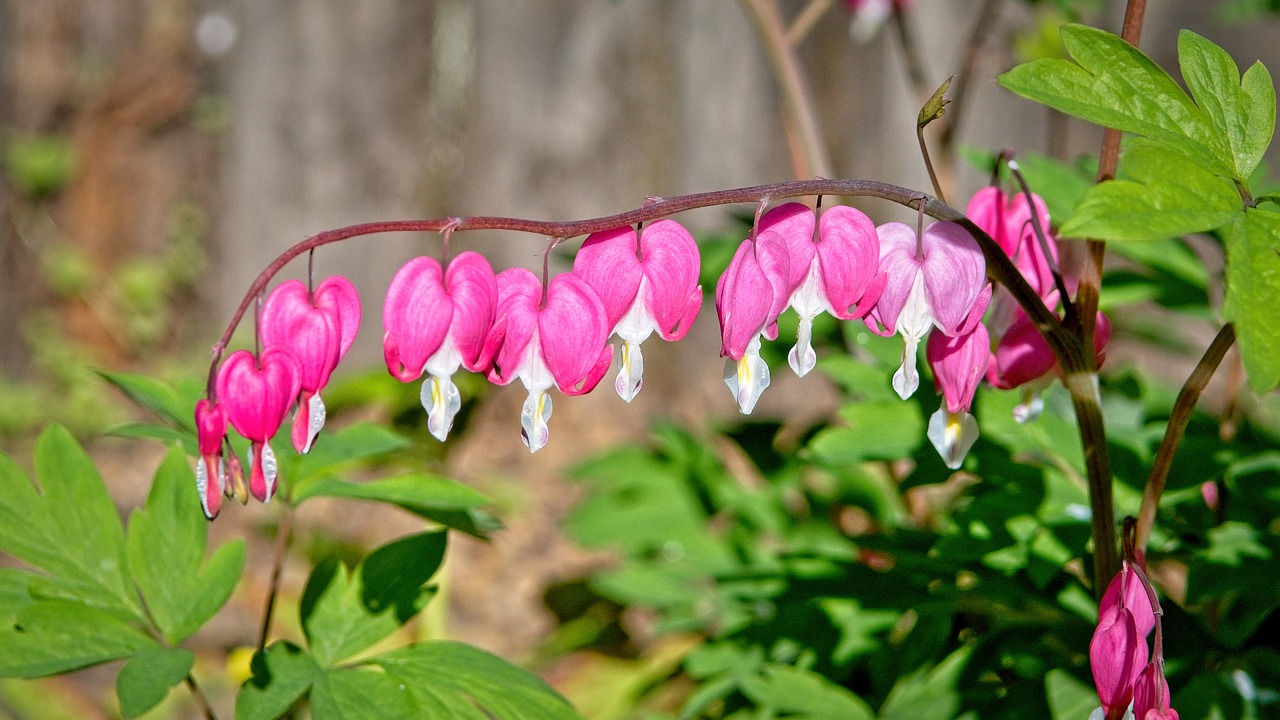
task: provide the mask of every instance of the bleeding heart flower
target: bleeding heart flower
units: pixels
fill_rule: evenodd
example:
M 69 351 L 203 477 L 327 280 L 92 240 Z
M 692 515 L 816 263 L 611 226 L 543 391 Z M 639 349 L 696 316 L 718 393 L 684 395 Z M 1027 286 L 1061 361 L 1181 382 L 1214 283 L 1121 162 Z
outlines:
M 1140 637 L 1133 614 L 1125 607 L 1115 607 L 1101 616 L 1090 645 L 1090 663 L 1096 687 L 1104 713 L 1108 717 L 1129 705 L 1133 696 L 1133 683 L 1147 662 L 1148 650 L 1145 640 Z
M 903 400 L 909 398 L 919 385 L 916 361 L 918 345 L 931 328 L 936 327 L 948 336 L 970 333 L 979 321 L 990 299 L 991 287 L 986 281 L 985 259 L 972 236 L 960 225 L 947 222 L 935 222 L 926 227 L 919 239 L 914 229 L 902 223 L 891 222 L 877 228 L 880 240 L 880 271 L 887 275 L 887 284 L 870 316 L 884 325 L 884 334 L 899 333 L 904 339 L 903 362 L 893 378 L 893 386 Z
M 223 362 L 216 380 L 217 397 L 232 426 L 250 442 L 250 493 L 260 501 L 265 503 L 274 494 L 277 482 L 277 463 L 269 442 L 279 428 L 301 387 L 301 366 L 294 352 L 288 346 L 278 345 L 263 350 L 259 359 L 245 349 L 233 353 Z
M 951 337 L 939 332 L 930 333 L 926 348 L 926 357 L 931 367 L 937 388 L 943 395 L 943 404 L 930 418 L 927 435 L 949 468 L 957 469 L 979 435 L 978 424 L 969 411 L 977 386 L 985 375 L 990 355 L 990 340 L 985 326 L 979 321 L 969 333 Z
M 620 368 L 615 385 L 618 394 L 628 403 L 633 399 L 642 386 L 643 360 L 640 344 L 656 330 L 663 339 L 673 341 L 684 337 L 699 313 L 702 301 L 702 289 L 697 283 L 700 266 L 697 245 L 688 231 L 676 222 L 664 219 L 652 223 L 638 235 L 632 227 L 626 226 L 592 234 L 584 242 L 574 261 L 573 273 L 589 284 L 603 302 L 610 331 L 624 340 L 618 351 Z
M 223 495 L 227 489 L 226 478 L 226 468 L 222 458 L 222 446 L 226 435 L 228 423 L 226 413 L 222 407 L 205 399 L 197 401 L 194 413 L 198 440 L 199 457 L 196 464 L 196 483 L 204 513 L 210 521 L 219 514 Z
M 846 0 L 846 5 L 853 14 L 853 19 L 850 29 L 851 36 L 859 43 L 865 43 L 873 39 L 881 27 L 891 15 L 895 6 L 904 10 L 910 7 L 913 0 Z
M 417 380 L 425 370 L 430 376 L 422 384 L 421 401 L 428 414 L 428 429 L 439 441 L 445 439 L 461 406 L 460 392 L 450 378 L 461 366 L 478 373 L 488 370 L 498 341 L 488 342 L 497 307 L 497 282 L 489 262 L 478 253 L 466 251 L 454 258 L 443 273 L 438 262 L 428 257 L 416 257 L 400 269 L 390 283 L 384 307 L 384 354 L 390 374 L 402 382 Z
M 307 453 L 326 420 L 326 410 L 319 391 L 327 384 L 332 372 L 350 347 L 358 332 L 361 316 L 359 297 L 353 285 L 344 277 L 334 276 L 324 279 L 312 294 L 303 283 L 297 280 L 286 281 L 272 291 L 264 303 L 259 326 L 263 347 L 286 346 L 292 350 L 300 363 L 301 385 L 291 440 L 298 453 Z
M 1170 692 L 1163 671 L 1163 661 L 1153 660 L 1142 670 L 1134 684 L 1133 697 L 1134 717 L 1143 720 L 1179 720 L 1178 712 L 1170 707 Z
M 798 265 L 805 271 L 800 284 L 790 296 L 789 306 L 795 308 L 800 317 L 797 342 L 788 355 L 788 364 L 798 376 L 803 377 L 816 365 L 816 354 L 812 348 L 812 322 L 817 315 L 824 311 L 840 319 L 854 319 L 866 316 L 878 300 L 887 282 L 887 276 L 878 272 L 880 248 L 875 226 L 865 214 L 851 207 L 837 206 L 822 213 L 816 244 L 809 235 L 803 242 L 809 248 L 807 264 L 803 252 L 791 251 L 789 260 L 792 278 Z
M 758 232 L 755 238 L 743 241 L 716 286 L 716 305 L 722 332 L 721 356 L 728 358 L 723 375 L 743 414 L 749 414 L 770 381 L 769 366 L 759 356 L 761 336 L 774 340 L 778 333 L 777 318 L 785 308 L 791 293 L 788 283 L 790 272 L 788 247 L 783 236 L 771 230 Z
M 590 285 L 572 273 L 559 275 L 549 282 L 544 303 L 541 283 L 533 273 L 523 268 L 512 268 L 497 274 L 498 298 L 497 317 L 490 340 L 499 344 L 488 379 L 503 386 L 518 378 L 530 393 L 521 410 L 522 437 L 532 453 L 545 445 L 549 437 L 548 421 L 552 412 L 552 403 L 547 391 L 554 385 L 567 395 L 580 395 L 591 391 L 607 371 L 612 357 L 612 349 L 606 344 L 609 328 L 605 307 Z
M 1056 358 L 1039 331 L 1026 314 L 1019 309 L 1015 313 L 1014 319 L 997 342 L 992 361 L 987 368 L 987 380 L 994 387 L 1001 389 L 1024 387 L 1023 402 L 1014 409 L 1014 417 L 1020 423 L 1026 423 L 1038 417 L 1044 405 L 1039 392 L 1052 380 L 1051 372 L 1058 368 Z M 1100 367 L 1105 359 L 1105 347 L 1111 335 L 1111 325 L 1106 315 L 1099 311 L 1097 315 L 1094 337 L 1095 363 Z

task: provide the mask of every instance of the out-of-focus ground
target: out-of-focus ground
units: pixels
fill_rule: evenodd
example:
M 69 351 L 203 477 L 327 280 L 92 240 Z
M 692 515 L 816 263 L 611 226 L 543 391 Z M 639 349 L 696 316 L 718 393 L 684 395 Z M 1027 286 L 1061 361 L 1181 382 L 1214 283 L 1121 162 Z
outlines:
M 282 249 L 317 230 L 376 219 L 483 214 L 571 220 L 635 208 L 643 199 L 787 179 L 792 173 L 773 76 L 739 5 L 729 0 L 544 0 L 351 0 L 323 3 L 294 0 L 5 0 L 0 3 L 0 136 L 5 172 L 0 181 L 0 425 L 6 448 L 21 457 L 44 419 L 58 419 L 85 436 L 134 412 L 85 368 L 150 372 L 171 379 L 204 376 L 210 346 L 253 277 Z M 459 537 L 449 550 L 444 606 L 426 621 L 427 631 L 466 640 L 518 661 L 531 658 L 554 625 L 545 591 L 609 560 L 575 549 L 557 530 L 577 491 L 562 476 L 575 462 L 618 441 L 641 440 L 659 417 L 695 422 L 736 412 L 721 382 L 714 308 L 708 300 L 693 333 L 678 345 L 647 342 L 645 391 L 628 407 L 605 386 L 585 398 L 557 398 L 550 445 L 532 458 L 518 440 L 519 389 L 492 391 L 444 462 L 444 469 L 498 498 L 506 528 L 487 544 Z M 835 173 L 928 188 L 913 136 L 917 102 L 906 83 L 901 53 L 889 32 L 862 46 L 849 40 L 847 13 L 835 2 L 802 48 Z M 1009 37 L 1031 37 L 1040 16 L 1013 0 L 1004 4 L 959 119 L 961 144 L 1073 154 L 1097 151 L 1098 130 L 1049 118 L 1047 112 L 998 89 L 992 77 L 1015 62 Z M 276 508 L 231 506 L 211 527 L 212 538 L 248 537 L 251 557 L 242 592 L 196 639 L 219 713 L 231 711 L 236 650 L 254 644 L 266 586 Z M 347 371 L 380 363 L 381 294 L 398 266 L 414 254 L 439 252 L 436 237 L 382 236 L 324 249 L 316 255 L 317 276 L 342 272 L 359 287 L 366 319 Z M 1174 67 L 1176 28 L 1194 27 L 1246 62 L 1280 68 L 1275 22 L 1228 26 L 1216 22 L 1211 2 L 1150 1 L 1143 47 L 1166 67 Z M 368 547 L 416 527 L 410 517 L 366 504 L 316 504 L 299 513 L 294 554 L 285 574 L 286 597 L 299 593 L 309 568 L 308 543 L 325 535 Z M 933 84 L 956 72 L 978 0 L 920 0 L 912 21 Z M 99 439 L 90 445 L 123 513 L 141 504 L 160 452 L 157 446 Z M 756 412 L 767 416 L 830 411 L 825 382 L 779 376 Z M 453 247 L 481 250 L 499 267 L 540 265 L 541 239 L 523 236 L 458 234 Z M 51 683 L 87 718 L 110 692 L 111 672 L 93 671 Z M 1108 360 L 1182 367 L 1187 359 L 1120 339 Z M 725 211 L 708 209 L 679 218 L 699 232 L 730 226 Z M 986 179 L 961 163 L 951 191 L 957 205 Z M 874 202 L 861 205 L 877 222 L 902 216 L 896 208 Z M 1096 20 L 1116 28 L 1122 3 L 1111 2 Z M 1206 328 L 1187 328 L 1191 344 L 1204 346 Z M 549 671 L 558 680 L 576 667 L 571 661 Z M 277 627 L 290 633 L 286 600 Z M 306 264 L 296 262 L 285 274 L 302 277 Z M 783 2 L 789 15 L 805 3 Z

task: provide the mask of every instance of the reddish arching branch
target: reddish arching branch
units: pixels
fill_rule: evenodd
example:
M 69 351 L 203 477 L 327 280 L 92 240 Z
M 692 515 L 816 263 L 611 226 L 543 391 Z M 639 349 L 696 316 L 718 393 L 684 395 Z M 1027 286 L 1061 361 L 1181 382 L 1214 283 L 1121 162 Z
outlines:
M 217 343 L 211 349 L 212 359 L 207 387 L 209 400 L 216 400 L 214 381 L 219 363 L 235 331 L 251 304 L 280 270 L 292 260 L 318 247 L 366 235 L 396 232 L 458 232 L 470 230 L 502 230 L 533 234 L 550 238 L 569 239 L 617 227 L 651 221 L 698 208 L 745 203 L 759 204 L 767 201 L 820 195 L 876 197 L 916 208 L 923 198 L 925 212 L 939 220 L 959 222 L 974 236 L 985 256 L 989 277 L 1006 287 L 1040 330 L 1065 372 L 1078 371 L 1092 358 L 1083 352 L 1077 338 L 1049 311 L 997 243 L 959 211 L 916 190 L 882 182 L 853 179 L 814 179 L 770 184 L 663 198 L 649 198 L 641 207 L 618 214 L 585 220 L 558 222 L 489 216 L 370 222 L 320 232 L 288 248 L 263 269 L 253 281 Z

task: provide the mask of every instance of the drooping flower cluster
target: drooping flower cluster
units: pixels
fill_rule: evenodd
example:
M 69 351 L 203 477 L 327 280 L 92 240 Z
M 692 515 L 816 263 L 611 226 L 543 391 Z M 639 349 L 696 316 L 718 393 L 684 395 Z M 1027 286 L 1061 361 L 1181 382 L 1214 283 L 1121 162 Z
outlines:
M 217 401 L 203 400 L 197 404 L 195 415 L 201 459 L 197 464 L 197 486 L 206 516 L 211 519 L 219 513 L 223 494 L 245 499 L 239 463 L 233 456 L 224 462 L 223 451 L 228 423 L 250 442 L 248 494 L 265 503 L 275 494 L 278 473 L 275 454 L 269 444 L 292 407 L 296 409 L 291 441 L 298 452 L 307 453 L 326 420 L 326 410 L 319 393 L 357 335 L 362 313 L 356 289 L 343 276 L 328 277 L 312 292 L 298 280 L 287 281 L 276 288 L 263 303 L 258 329 L 263 350 L 256 355 L 244 349 L 230 354 L 218 370 L 215 387 Z
M 1141 555 L 1132 560 L 1126 560 L 1121 570 L 1110 583 L 1099 604 L 1099 620 L 1090 645 L 1090 663 L 1101 705 L 1090 716 L 1090 720 L 1119 720 L 1128 716 L 1140 720 L 1178 720 L 1178 712 L 1170 707 L 1170 694 L 1165 677 L 1159 629 L 1156 630 L 1155 650 L 1151 653 L 1146 640 L 1157 626 L 1158 619 L 1148 587 L 1135 564 L 1141 566 Z
M 904 400 L 918 389 L 917 357 L 922 343 L 942 402 L 926 433 L 950 468 L 959 467 L 979 432 L 969 408 L 982 379 L 999 388 L 1041 387 L 1054 368 L 1054 358 L 1039 333 L 1004 290 L 993 295 L 982 252 L 969 232 L 955 222 L 875 224 L 856 208 L 837 206 L 818 212 L 791 201 L 766 211 L 738 248 L 715 288 L 727 385 L 742 413 L 750 413 L 770 383 L 770 368 L 760 355 L 762 340 L 777 340 L 779 315 L 792 307 L 800 319 L 787 364 L 801 378 L 816 366 L 812 321 L 823 312 L 841 320 L 861 319 L 874 333 L 903 337 L 902 361 L 891 383 Z M 462 367 L 502 386 L 519 379 L 528 393 L 521 412 L 521 438 L 534 453 L 548 442 L 553 386 L 567 396 L 591 392 L 617 357 L 616 392 L 628 403 L 643 389 L 643 342 L 655 333 L 668 342 L 683 339 L 698 315 L 703 299 L 698 248 L 687 229 L 665 218 L 638 229 L 625 226 L 594 233 L 585 239 L 569 272 L 547 279 L 520 267 L 497 272 L 476 252 L 462 252 L 445 265 L 430 257 L 413 258 L 392 279 L 384 302 L 384 355 L 389 373 L 403 383 L 424 378 L 420 395 L 432 436 L 445 441 L 463 402 L 452 375 Z M 218 370 L 214 395 L 196 409 L 200 453 L 196 479 L 207 516 L 217 515 L 222 494 L 270 499 L 277 485 L 277 463 L 269 442 L 294 406 L 293 446 L 307 453 L 326 420 L 320 392 L 353 341 L 360 322 L 360 301 L 348 280 L 333 276 L 311 291 L 299 281 L 284 282 L 265 299 L 259 325 L 261 353 L 233 352 Z M 970 201 L 969 216 L 998 242 L 1050 309 L 1056 307 L 1063 286 L 1055 271 L 1057 253 L 1042 202 L 988 188 Z M 228 424 L 250 441 L 248 493 L 235 463 L 221 459 Z M 1099 315 L 1098 349 L 1110 328 Z M 1030 400 L 1020 420 L 1035 415 Z M 615 350 L 607 342 L 614 334 L 622 340 Z

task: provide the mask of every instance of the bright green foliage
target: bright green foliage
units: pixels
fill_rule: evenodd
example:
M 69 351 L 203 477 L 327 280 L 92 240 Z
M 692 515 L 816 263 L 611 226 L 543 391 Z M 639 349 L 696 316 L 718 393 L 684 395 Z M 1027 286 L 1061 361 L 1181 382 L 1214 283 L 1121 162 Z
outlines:
M 424 587 L 437 571 L 444 557 L 446 537 L 444 530 L 406 537 L 377 549 L 353 570 L 349 571 L 335 560 L 326 561 L 315 568 L 308 582 L 301 601 L 300 613 L 311 651 L 318 664 L 325 666 L 347 658 L 391 634 L 420 611 L 434 594 L 434 588 Z
M 1189 158 L 1217 175 L 1232 177 L 1235 167 L 1230 148 L 1205 111 L 1196 104 L 1167 73 L 1140 51 L 1118 37 L 1102 30 L 1080 25 L 1065 25 L 1060 29 L 1064 44 L 1075 62 L 1059 59 L 1042 59 L 1020 65 L 998 77 L 1000 84 L 1015 93 L 1091 122 L 1147 137 Z
M 1254 389 L 1261 393 L 1280 383 L 1280 324 L 1277 320 L 1276 303 L 1280 295 L 1280 214 L 1250 208 L 1230 226 L 1225 236 L 1228 263 L 1224 317 L 1235 324 L 1240 353 Z
M 395 505 L 424 518 L 481 538 L 503 526 L 484 507 L 493 504 L 488 497 L 471 487 L 446 477 L 423 473 L 412 473 L 368 482 L 356 483 L 332 477 L 321 477 L 304 485 L 294 498 L 297 504 L 314 497 L 344 498 L 383 502 Z
M 141 613 L 125 557 L 125 541 L 120 519 L 93 463 L 66 430 L 55 425 L 44 432 L 37 443 L 35 454 L 36 475 L 40 483 L 39 490 L 9 457 L 0 455 L 0 548 L 44 573 L 30 579 L 31 594 L 77 602 L 130 620 Z
M 1155 143 L 1135 141 L 1126 150 L 1121 168 L 1122 178 L 1100 184 L 1087 193 L 1060 231 L 1062 238 L 1097 238 L 1120 242 L 1152 242 L 1190 233 L 1213 230 L 1229 222 L 1240 213 L 1240 199 L 1231 183 L 1204 169 L 1196 163 Z
M 153 708 L 165 698 L 172 687 L 182 682 L 190 672 L 194 661 L 194 654 L 188 650 L 177 648 L 157 648 L 140 651 L 134 654 L 122 668 L 118 676 L 116 685 L 122 713 L 127 718 L 137 717 Z
M 44 599 L 34 601 L 19 610 L 13 624 L 0 632 L 0 676 L 15 677 L 42 677 L 129 656 L 136 651 L 158 649 L 157 642 L 130 623 L 108 612 L 66 600 Z
M 204 625 L 225 603 L 230 596 L 243 570 L 246 549 L 243 539 L 223 544 L 206 562 L 207 523 L 194 494 L 194 479 L 184 453 L 174 448 L 157 471 L 145 508 L 134 511 L 130 517 L 127 547 L 130 567 L 153 619 L 169 644 L 179 643 Z
M 1226 139 L 1236 178 L 1247 179 L 1254 171 L 1270 143 L 1276 120 L 1276 95 L 1270 74 L 1260 62 L 1255 62 L 1241 78 L 1237 65 L 1223 49 L 1194 32 L 1182 29 L 1178 38 L 1179 62 L 1184 80 L 1197 104 L 1207 113 L 1218 134 Z
M 254 657 L 251 663 L 252 677 L 244 683 L 236 699 L 236 720 L 270 720 L 284 715 L 295 703 L 305 696 L 321 673 L 319 666 L 303 649 L 285 641 L 278 641 Z
M 1217 231 L 1224 235 L 1227 254 L 1226 297 L 1222 316 L 1235 325 L 1240 351 L 1254 390 L 1264 392 L 1280 383 L 1280 324 L 1275 323 L 1274 302 L 1280 290 L 1280 216 L 1253 208 L 1246 190 L 1275 131 L 1276 96 L 1270 73 L 1257 62 L 1241 78 L 1237 65 L 1221 48 L 1197 34 L 1184 30 L 1179 37 L 1179 62 L 1190 96 L 1141 52 L 1102 30 L 1066 25 L 1061 34 L 1077 64 L 1063 60 L 1041 60 L 1019 66 L 999 78 L 1004 87 L 1070 114 L 1145 137 L 1149 142 L 1131 142 L 1119 166 L 1124 178 L 1098 184 L 1088 192 L 1062 227 L 1062 235 L 1120 242 L 1157 241 L 1189 233 Z

